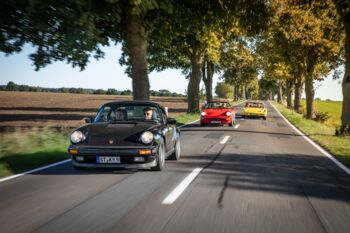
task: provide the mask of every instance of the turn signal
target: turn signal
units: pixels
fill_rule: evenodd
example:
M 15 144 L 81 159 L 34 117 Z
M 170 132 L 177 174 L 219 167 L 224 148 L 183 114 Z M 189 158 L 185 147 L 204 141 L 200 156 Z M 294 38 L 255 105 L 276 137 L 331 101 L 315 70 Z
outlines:
M 139 153 L 141 155 L 150 155 L 151 154 L 151 150 L 147 149 L 142 149 L 144 150 L 140 150 Z
M 78 150 L 76 149 L 70 149 L 69 152 L 69 154 L 75 155 L 78 154 Z

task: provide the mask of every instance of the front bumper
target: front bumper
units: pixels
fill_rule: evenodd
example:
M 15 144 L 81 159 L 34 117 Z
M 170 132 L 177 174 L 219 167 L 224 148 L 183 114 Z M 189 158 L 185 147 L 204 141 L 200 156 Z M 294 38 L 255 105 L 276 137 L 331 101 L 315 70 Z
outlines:
M 244 116 L 260 117 L 266 117 L 267 115 L 267 113 L 254 113 L 246 112 L 242 112 L 241 115 Z
M 109 168 L 107 167 L 116 168 L 141 168 L 139 169 L 155 167 L 157 163 L 156 159 L 158 155 L 158 146 L 147 147 L 133 148 L 128 148 L 104 147 L 100 148 L 92 147 L 76 147 L 72 146 L 68 148 L 68 153 L 71 154 L 72 160 L 72 165 L 79 167 L 102 168 Z M 120 157 L 120 163 L 97 163 L 97 156 Z M 148 150 L 152 153 L 148 154 L 140 154 L 140 150 Z M 135 161 L 135 157 L 139 158 L 143 157 L 143 161 Z M 77 157 L 80 158 L 78 161 Z M 83 160 L 80 159 L 83 158 Z
M 226 117 L 228 118 L 224 117 L 226 118 L 201 118 L 201 124 L 230 124 L 232 120 L 232 117 Z

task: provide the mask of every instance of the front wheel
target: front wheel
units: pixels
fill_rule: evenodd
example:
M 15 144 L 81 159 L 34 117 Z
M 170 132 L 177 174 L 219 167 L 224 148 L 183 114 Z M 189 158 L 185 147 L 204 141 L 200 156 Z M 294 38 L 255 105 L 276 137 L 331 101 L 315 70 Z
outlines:
M 180 158 L 181 152 L 180 139 L 178 139 L 175 144 L 174 149 L 173 155 L 172 153 L 169 157 L 169 159 L 174 160 L 179 160 Z
M 152 167 L 151 170 L 156 171 L 160 171 L 164 168 L 165 160 L 165 152 L 164 145 L 162 142 L 159 146 L 158 151 L 158 155 L 156 159 L 157 164 L 155 165 L 157 166 Z

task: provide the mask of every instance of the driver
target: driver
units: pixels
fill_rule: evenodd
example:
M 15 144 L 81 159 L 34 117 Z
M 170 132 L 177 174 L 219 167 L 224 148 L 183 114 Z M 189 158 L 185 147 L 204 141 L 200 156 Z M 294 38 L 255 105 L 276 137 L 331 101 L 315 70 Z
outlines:
M 143 109 L 144 115 L 145 120 L 152 120 L 153 118 L 153 111 L 150 107 L 146 107 Z

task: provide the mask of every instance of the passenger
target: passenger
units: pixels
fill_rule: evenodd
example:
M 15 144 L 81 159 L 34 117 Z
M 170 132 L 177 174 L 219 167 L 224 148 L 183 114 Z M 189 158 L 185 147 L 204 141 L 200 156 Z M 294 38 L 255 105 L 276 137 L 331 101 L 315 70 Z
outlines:
M 123 110 L 117 110 L 115 113 L 115 117 L 117 121 L 127 120 L 126 119 L 126 112 Z

